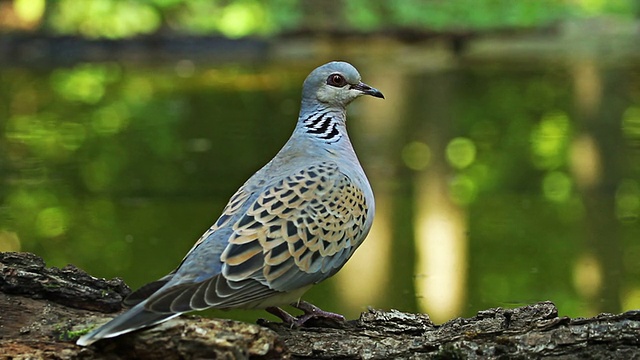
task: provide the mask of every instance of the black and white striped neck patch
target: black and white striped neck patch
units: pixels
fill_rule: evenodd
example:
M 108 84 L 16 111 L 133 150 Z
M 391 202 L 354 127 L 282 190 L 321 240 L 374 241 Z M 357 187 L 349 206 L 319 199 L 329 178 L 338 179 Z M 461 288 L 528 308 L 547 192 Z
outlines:
M 337 142 L 342 136 L 338 129 L 338 122 L 327 112 L 319 112 L 311 115 L 304 120 L 304 126 L 307 133 L 314 135 L 328 142 Z

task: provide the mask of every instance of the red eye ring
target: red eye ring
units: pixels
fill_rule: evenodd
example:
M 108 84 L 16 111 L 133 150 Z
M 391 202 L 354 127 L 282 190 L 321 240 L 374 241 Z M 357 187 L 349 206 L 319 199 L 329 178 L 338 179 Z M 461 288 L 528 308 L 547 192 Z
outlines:
M 346 79 L 341 75 L 339 74 L 331 74 L 327 79 L 327 84 L 333 86 L 338 87 L 342 87 L 346 85 L 347 83 Z

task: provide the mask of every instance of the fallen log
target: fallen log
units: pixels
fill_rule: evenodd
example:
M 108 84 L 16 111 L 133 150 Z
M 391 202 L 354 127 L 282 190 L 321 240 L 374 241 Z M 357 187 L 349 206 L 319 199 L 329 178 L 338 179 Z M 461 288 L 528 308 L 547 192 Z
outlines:
M 47 268 L 41 258 L 29 253 L 0 253 L 0 357 L 8 359 L 197 359 L 205 358 L 300 359 L 407 359 L 424 358 L 457 359 L 549 358 L 558 359 L 640 359 L 640 311 L 629 311 L 619 315 L 601 314 L 593 318 L 577 318 L 559 317 L 556 307 L 548 301 L 512 309 L 495 308 L 480 312 L 472 318 L 458 318 L 441 325 L 433 324 L 427 315 L 372 309 L 361 314 L 360 318 L 343 323 L 317 322 L 299 329 L 268 321 L 252 324 L 230 320 L 201 318 L 197 316 L 184 316 L 151 328 L 112 339 L 106 339 L 86 348 L 75 346 L 75 340 L 88 330 L 106 321 L 122 310 L 120 302 L 131 290 L 119 279 L 108 280 L 95 278 L 75 267 Z

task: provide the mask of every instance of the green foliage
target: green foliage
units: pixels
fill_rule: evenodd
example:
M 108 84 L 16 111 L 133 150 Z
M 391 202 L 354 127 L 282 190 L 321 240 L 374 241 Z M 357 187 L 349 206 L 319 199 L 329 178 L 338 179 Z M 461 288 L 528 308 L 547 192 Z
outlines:
M 123 38 L 141 34 L 148 34 L 157 31 L 161 24 L 161 14 L 153 7 L 142 1 L 91 0 L 91 1 L 60 0 L 48 3 L 51 8 L 50 18 L 45 20 L 55 32 L 63 34 L 79 34 L 89 37 Z
M 484 0 L 430 1 L 410 0 L 380 3 L 363 0 L 349 1 L 348 9 L 353 15 L 353 25 L 369 29 L 393 26 L 426 28 L 435 30 L 460 29 L 486 29 L 506 27 L 527 27 L 544 25 L 554 20 L 565 18 L 571 15 L 571 7 L 568 2 L 553 0 L 538 0 L 534 1 Z
M 153 33 L 168 28 L 181 33 L 198 34 L 220 34 L 230 37 L 238 37 L 252 35 L 269 35 L 289 30 L 337 27 L 344 30 L 367 31 L 401 28 L 416 28 L 436 31 L 534 27 L 547 25 L 558 20 L 612 14 L 631 17 L 638 11 L 637 1 L 621 0 L 612 1 L 590 0 L 573 1 L 567 0 L 455 0 L 451 1 L 433 0 L 370 1 L 366 0 L 308 2 L 289 0 L 260 1 L 256 0 L 135 0 L 128 1 L 112 0 L 94 0 L 88 1 L 60 0 L 47 3 L 48 11 L 44 13 L 46 26 L 53 32 L 63 34 L 75 34 L 88 37 L 121 38 Z M 21 8 L 36 9 L 41 0 L 20 0 Z M 25 18 L 42 17 L 42 10 L 33 15 L 31 11 L 24 14 Z M 29 1 L 34 1 L 33 6 L 27 6 Z

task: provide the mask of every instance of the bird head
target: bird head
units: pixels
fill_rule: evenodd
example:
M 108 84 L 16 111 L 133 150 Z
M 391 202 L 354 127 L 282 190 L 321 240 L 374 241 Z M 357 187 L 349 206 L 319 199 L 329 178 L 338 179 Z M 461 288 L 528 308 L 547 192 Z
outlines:
M 369 95 L 380 98 L 384 98 L 383 94 L 378 90 L 362 82 L 360 75 L 356 69 L 350 63 L 334 61 L 323 65 L 313 70 L 303 83 L 303 102 L 319 102 L 336 107 L 345 107 L 353 100 L 363 95 Z

